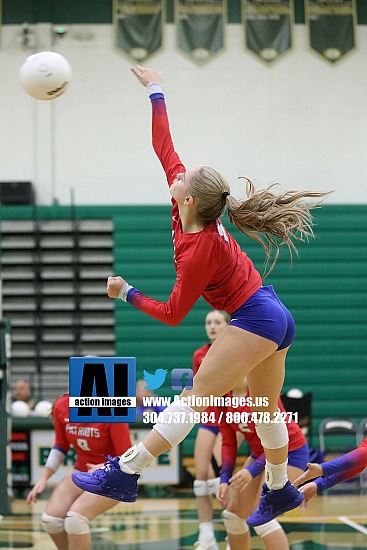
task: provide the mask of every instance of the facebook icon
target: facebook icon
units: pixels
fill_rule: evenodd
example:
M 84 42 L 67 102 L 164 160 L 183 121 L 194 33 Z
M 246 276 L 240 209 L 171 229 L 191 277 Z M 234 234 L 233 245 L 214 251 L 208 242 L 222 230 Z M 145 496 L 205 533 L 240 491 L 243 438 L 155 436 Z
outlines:
M 171 373 L 171 386 L 173 390 L 182 390 L 186 388 L 188 390 L 193 388 L 193 370 L 189 368 L 185 368 L 183 369 L 173 369 Z

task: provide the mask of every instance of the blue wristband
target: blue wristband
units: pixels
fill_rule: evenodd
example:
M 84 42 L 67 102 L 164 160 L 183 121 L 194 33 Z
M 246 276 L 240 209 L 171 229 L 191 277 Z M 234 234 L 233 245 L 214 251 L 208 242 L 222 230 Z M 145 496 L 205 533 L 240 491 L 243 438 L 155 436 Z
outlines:
M 131 303 L 132 298 L 135 293 L 138 292 L 139 292 L 136 288 L 132 287 L 129 291 L 126 297 L 126 301 L 129 303 Z

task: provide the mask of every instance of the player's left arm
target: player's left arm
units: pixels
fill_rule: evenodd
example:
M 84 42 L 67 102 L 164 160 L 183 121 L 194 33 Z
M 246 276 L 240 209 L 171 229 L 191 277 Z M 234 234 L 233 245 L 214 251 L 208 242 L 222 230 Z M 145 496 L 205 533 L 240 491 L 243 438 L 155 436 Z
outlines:
M 367 465 L 367 447 L 365 444 L 361 444 L 358 448 L 353 450 L 350 452 L 335 459 L 322 463 L 322 468 L 324 477 L 328 477 L 332 475 L 351 470 L 352 471 L 356 470 L 361 468 L 363 470 Z
M 320 477 L 313 481 L 317 487 L 317 493 L 322 494 L 325 490 L 330 488 L 344 481 L 351 479 L 360 473 L 364 470 L 364 466 L 353 470 L 349 470 L 328 476 L 329 477 Z
M 122 300 L 130 302 L 133 306 L 159 321 L 172 326 L 178 325 L 189 312 L 204 291 L 212 277 L 218 265 L 210 243 L 204 239 L 200 239 L 200 244 L 181 256 L 177 263 L 176 281 L 170 296 L 167 302 L 161 302 L 147 296 L 131 286 L 121 277 L 109 277 L 107 283 L 107 293 L 110 298 L 121 298 Z M 126 296 L 122 296 L 125 285 L 129 286 L 125 292 Z
M 229 484 L 229 481 L 232 476 L 235 467 L 237 454 L 237 443 L 236 432 L 225 421 L 225 408 L 223 416 L 219 426 L 222 437 L 221 449 L 222 461 L 221 471 L 220 475 L 220 479 L 221 483 L 225 483 Z
M 263 453 L 258 457 L 250 464 L 245 468 L 249 471 L 250 475 L 251 474 L 252 478 L 256 477 L 264 471 L 265 465 L 266 460 L 265 453 Z
M 318 477 L 315 481 L 319 495 L 325 490 L 341 482 L 352 478 L 362 472 L 367 465 L 367 445 L 365 439 L 358 448 L 338 458 L 320 464 L 308 464 L 308 470 L 295 481 L 295 485 L 299 485 L 322 474 L 323 477 Z

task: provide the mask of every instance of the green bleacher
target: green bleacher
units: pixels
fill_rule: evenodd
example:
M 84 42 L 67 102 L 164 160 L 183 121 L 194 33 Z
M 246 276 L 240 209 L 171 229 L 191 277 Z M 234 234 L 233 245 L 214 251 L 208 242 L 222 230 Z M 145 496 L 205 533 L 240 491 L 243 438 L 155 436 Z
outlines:
M 291 266 L 287 250 L 282 250 L 277 266 L 263 284 L 273 284 L 279 296 L 290 309 L 296 321 L 297 331 L 295 341 L 289 353 L 284 391 L 294 387 L 313 394 L 313 444 L 318 447 L 317 430 L 320 422 L 325 416 L 344 415 L 359 421 L 367 415 L 365 396 L 367 384 L 367 205 L 326 205 L 314 212 L 316 238 L 308 243 L 299 243 L 299 257 L 294 254 Z M 81 218 L 112 218 L 114 222 L 114 244 L 115 274 L 120 274 L 143 292 L 159 300 L 166 300 L 174 283 L 175 275 L 173 266 L 169 206 L 76 206 L 77 216 Z M 179 327 L 169 327 L 161 324 L 126 304 L 115 301 L 116 356 L 136 356 L 138 377 L 142 377 L 143 370 L 153 371 L 158 368 L 183 368 L 192 366 L 192 351 L 205 343 L 204 318 L 210 307 L 201 299 Z M 260 245 L 237 232 L 233 225 L 231 230 L 262 273 L 264 265 L 264 253 Z M 1 207 L 1 219 L 27 219 L 33 216 L 29 207 Z M 39 207 L 37 211 L 40 218 L 66 218 L 70 216 L 70 207 Z M 183 454 L 192 454 L 194 433 L 183 443 Z M 174 395 L 168 375 L 165 385 L 159 390 L 159 395 Z M 226 215 L 222 220 L 228 226 Z

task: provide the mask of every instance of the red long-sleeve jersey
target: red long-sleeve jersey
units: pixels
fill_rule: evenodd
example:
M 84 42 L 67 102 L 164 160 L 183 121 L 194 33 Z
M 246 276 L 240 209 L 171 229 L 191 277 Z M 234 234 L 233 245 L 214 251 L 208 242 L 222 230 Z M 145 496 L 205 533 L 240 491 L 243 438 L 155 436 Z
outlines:
M 193 355 L 193 369 L 194 375 L 196 374 L 204 358 L 208 352 L 212 344 L 208 343 L 201 347 L 196 350 L 195 351 Z
M 76 452 L 76 456 L 75 469 L 82 471 L 87 471 L 87 463 L 94 464 L 104 463 L 106 459 L 105 454 L 107 449 L 112 456 L 121 455 L 132 445 L 130 436 L 128 423 L 74 423 L 69 421 L 69 414 L 68 395 L 64 395 L 55 402 L 53 409 L 53 417 L 55 432 L 55 440 L 53 448 L 62 452 L 66 455 L 72 445 Z
M 133 289 L 129 294 L 128 301 L 136 307 L 159 321 L 171 325 L 177 325 L 189 312 L 201 295 L 212 308 L 225 311 L 231 315 L 236 310 L 262 286 L 261 277 L 246 254 L 242 252 L 237 242 L 226 230 L 219 219 L 196 233 L 183 233 L 177 203 L 172 198 L 172 230 L 174 249 L 174 263 L 176 271 L 176 281 L 168 301 L 162 302 L 152 299 Z M 152 134 L 153 146 L 165 172 L 169 186 L 172 184 L 177 174 L 187 171 L 174 148 L 170 132 L 165 103 L 163 94 L 159 93 L 151 95 L 152 105 Z

